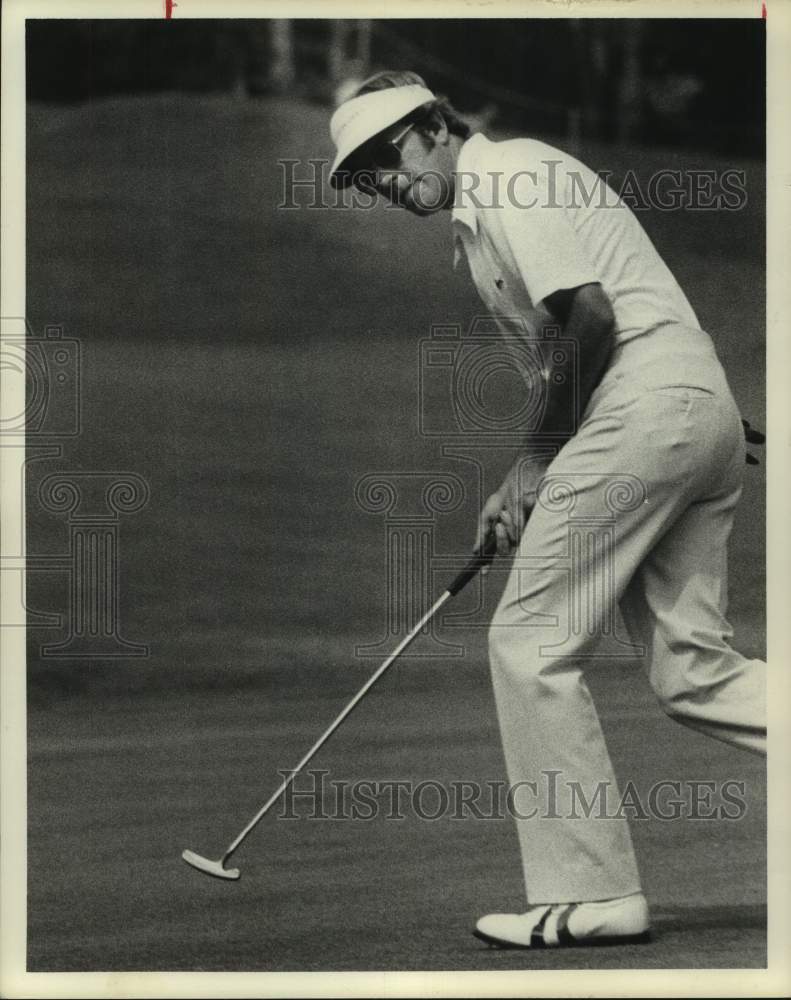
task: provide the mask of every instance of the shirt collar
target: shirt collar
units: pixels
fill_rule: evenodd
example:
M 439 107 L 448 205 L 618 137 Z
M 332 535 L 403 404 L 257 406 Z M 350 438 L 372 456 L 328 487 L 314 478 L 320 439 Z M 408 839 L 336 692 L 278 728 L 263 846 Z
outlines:
M 477 174 L 481 179 L 481 184 L 485 179 L 480 169 L 480 159 L 486 145 L 490 141 L 481 133 L 476 133 L 467 140 L 461 148 L 458 158 L 455 171 L 456 175 Z M 477 214 L 478 206 L 469 185 L 464 183 L 457 183 L 452 214 L 452 221 L 464 223 L 473 233 L 477 233 Z

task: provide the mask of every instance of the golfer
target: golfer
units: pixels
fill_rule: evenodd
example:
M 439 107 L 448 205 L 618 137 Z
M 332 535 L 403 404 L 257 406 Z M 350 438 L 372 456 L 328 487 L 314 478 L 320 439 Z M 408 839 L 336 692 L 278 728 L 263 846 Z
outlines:
M 495 536 L 499 554 L 517 556 L 489 630 L 491 670 L 509 782 L 534 792 L 530 816 L 517 821 L 528 907 L 525 913 L 483 915 L 474 933 L 494 945 L 525 948 L 645 939 L 650 925 L 626 818 L 602 818 L 571 801 L 572 784 L 591 799 L 599 788 L 618 788 L 599 720 L 581 669 L 591 656 L 606 657 L 616 601 L 633 643 L 647 660 L 651 685 L 668 716 L 711 737 L 757 753 L 765 753 L 765 665 L 733 651 L 726 617 L 726 546 L 742 487 L 745 452 L 743 425 L 714 347 L 673 276 L 631 212 L 593 171 L 564 153 L 532 138 L 493 142 L 470 127 L 413 72 L 378 73 L 335 111 L 329 128 L 338 152 L 330 176 L 335 187 L 351 184 L 382 196 L 418 216 L 450 210 L 457 252 L 463 252 L 483 303 L 512 341 L 515 333 L 534 345 L 552 325 L 576 351 L 547 351 L 541 371 L 525 370 L 526 391 L 541 394 L 541 420 L 481 513 L 477 545 Z M 547 456 L 547 439 L 561 443 Z

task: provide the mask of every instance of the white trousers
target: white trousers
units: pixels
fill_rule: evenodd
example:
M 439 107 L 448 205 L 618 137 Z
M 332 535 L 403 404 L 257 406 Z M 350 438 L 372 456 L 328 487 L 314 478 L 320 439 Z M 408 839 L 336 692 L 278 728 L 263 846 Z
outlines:
M 585 815 L 570 791 L 575 781 L 589 801 L 602 784 L 618 802 L 618 788 L 595 707 L 584 678 L 584 666 L 613 649 L 614 609 L 619 605 L 631 639 L 648 663 L 650 682 L 664 710 L 676 720 L 713 737 L 756 752 L 765 752 L 765 664 L 742 657 L 728 644 L 726 547 L 742 485 L 745 457 L 743 429 L 722 369 L 713 353 L 706 352 L 656 361 L 636 369 L 615 363 L 594 393 L 577 432 L 550 465 L 490 629 L 490 657 L 494 691 L 510 785 L 529 782 L 532 808 L 517 823 L 529 904 L 602 900 L 641 891 L 627 820 Z

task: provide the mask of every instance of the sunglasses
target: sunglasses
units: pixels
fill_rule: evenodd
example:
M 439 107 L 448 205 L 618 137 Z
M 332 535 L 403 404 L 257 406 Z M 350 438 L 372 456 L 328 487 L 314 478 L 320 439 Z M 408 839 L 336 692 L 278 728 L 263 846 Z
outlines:
M 369 155 L 369 164 L 375 168 L 383 170 L 395 168 L 401 163 L 402 151 L 398 145 L 416 124 L 412 123 L 405 127 L 398 135 L 391 139 L 380 143 L 374 147 Z
M 402 157 L 402 150 L 398 145 L 417 123 L 413 122 L 405 127 L 400 133 L 391 139 L 379 143 L 370 149 L 365 156 L 365 166 L 355 175 L 355 186 L 367 193 L 375 193 L 378 180 L 377 173 L 385 171 L 390 171 L 399 167 Z

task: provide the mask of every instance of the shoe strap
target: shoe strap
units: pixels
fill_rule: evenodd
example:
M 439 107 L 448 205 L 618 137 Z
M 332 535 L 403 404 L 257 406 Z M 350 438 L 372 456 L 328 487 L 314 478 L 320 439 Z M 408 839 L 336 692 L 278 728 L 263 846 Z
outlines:
M 531 933 L 530 947 L 535 948 L 545 947 L 546 943 L 543 931 L 548 918 L 552 910 L 552 906 L 548 906 L 537 923 L 534 927 Z
M 568 927 L 568 923 L 571 915 L 577 908 L 579 904 L 571 904 L 564 910 L 560 914 L 557 921 L 556 932 L 559 946 L 569 946 L 573 944 L 575 940 Z

